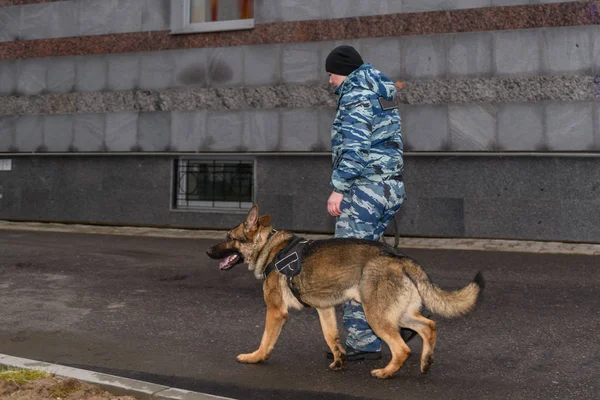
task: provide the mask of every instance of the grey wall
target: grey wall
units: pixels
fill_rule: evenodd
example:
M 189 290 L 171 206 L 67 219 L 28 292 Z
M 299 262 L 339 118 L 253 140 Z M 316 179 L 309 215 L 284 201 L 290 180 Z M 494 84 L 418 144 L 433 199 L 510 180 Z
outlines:
M 0 8 L 0 41 L 28 40 L 119 33 L 142 31 L 164 30 L 169 29 L 170 13 L 170 0 L 70 0 L 66 1 L 33 4 Z
M 414 156 L 406 158 L 405 181 L 409 198 L 399 216 L 401 233 L 410 236 L 509 238 L 517 239 L 579 241 L 600 243 L 600 214 L 594 211 L 600 207 L 600 163 L 597 158 L 555 157 Z M 152 225 L 203 228 L 228 228 L 239 222 L 245 212 L 237 215 L 231 213 L 170 211 L 172 156 L 139 157 L 128 156 L 66 157 L 20 157 L 13 158 L 13 171 L 0 171 L 0 219 Z M 326 212 L 325 204 L 329 193 L 330 158 L 322 156 L 291 157 L 280 156 L 257 158 L 257 202 L 263 212 L 273 214 L 275 227 L 300 231 L 333 232 L 334 221 Z
M 279 108 L 258 110 L 173 112 L 122 112 L 99 114 L 34 115 L 0 117 L 0 152 L 40 153 L 57 152 L 211 152 L 232 151 L 243 152 L 329 151 L 331 147 L 330 132 L 335 110 L 328 108 Z M 430 105 L 405 105 L 401 107 L 405 150 L 413 152 L 428 151 L 600 151 L 600 104 L 596 102 L 545 102 L 537 103 Z
M 83 56 L 72 56 L 17 60 L 0 60 L 0 95 L 32 95 L 48 93 L 115 91 L 139 89 L 150 90 L 184 87 L 223 87 L 292 84 L 327 83 L 328 77 L 323 67 L 328 53 L 342 41 L 206 48 Z M 464 78 L 599 74 L 600 67 L 600 26 L 586 26 L 506 31 L 358 39 L 343 42 L 357 47 L 366 62 L 370 62 L 391 78 L 406 80 Z
M 169 29 L 170 13 L 170 0 L 68 0 L 64 1 L 0 8 L 0 41 L 27 40 L 85 35 L 94 35 Z M 355 17 L 360 16 L 474 8 L 496 6 L 577 1 L 579 0 L 379 0 L 375 1 L 355 0 L 255 0 L 255 19 L 257 23 Z
M 1 115 L 11 108 L 7 105 L 24 103 L 31 107 L 0 119 L 0 152 L 134 151 L 326 151 L 329 147 L 329 124 L 333 116 L 330 107 L 308 108 L 290 103 L 288 108 L 235 110 L 240 94 L 227 88 L 259 87 L 269 96 L 281 97 L 279 84 L 288 87 L 322 84 L 328 80 L 322 67 L 326 54 L 337 42 L 310 43 L 164 51 L 158 52 L 0 61 L 0 93 L 4 106 Z M 393 78 L 402 80 L 464 78 L 472 79 L 520 76 L 576 75 L 592 77 L 600 71 L 600 26 L 577 27 L 406 37 L 364 39 L 352 41 L 367 59 Z M 598 102 L 565 101 L 532 103 L 492 103 L 405 105 L 402 110 L 407 149 L 411 151 L 498 151 L 597 151 L 600 147 Z M 212 97 L 235 109 L 230 111 L 169 112 L 141 112 L 133 99 L 139 96 L 135 90 L 157 90 L 157 96 L 148 96 L 149 105 L 165 102 L 160 93 L 174 88 L 212 88 Z M 110 114 L 75 114 L 41 115 L 37 107 L 48 100 L 57 110 L 64 104 L 83 110 L 99 103 L 98 92 L 116 92 Z M 197 101 L 193 95 L 175 103 Z M 312 96 L 316 91 L 307 86 L 305 95 Z M 227 138 L 222 135 L 224 125 L 229 127 Z M 526 89 L 507 87 L 508 92 Z M 600 91 L 590 85 L 589 92 Z
M 283 0 L 279 1 L 257 0 L 257 22 L 287 21 L 354 17 L 358 16 L 434 11 L 462 9 L 498 6 L 579 1 L 577 0 L 379 0 L 375 1 L 361 0 Z

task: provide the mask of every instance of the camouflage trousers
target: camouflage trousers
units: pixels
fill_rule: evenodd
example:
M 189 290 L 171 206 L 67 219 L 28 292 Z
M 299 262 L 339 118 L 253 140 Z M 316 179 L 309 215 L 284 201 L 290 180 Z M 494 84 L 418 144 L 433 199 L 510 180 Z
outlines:
M 352 187 L 349 193 L 345 194 L 340 207 L 342 214 L 336 218 L 335 237 L 368 239 L 373 240 L 379 240 L 384 233 L 390 221 L 403 204 L 405 197 L 404 183 L 400 181 L 391 180 L 383 182 L 372 182 L 365 184 L 359 184 Z M 380 338 L 375 335 L 366 320 L 362 305 L 353 299 L 343 304 L 343 323 L 348 332 L 346 340 L 346 345 L 361 351 L 380 351 L 382 343 Z

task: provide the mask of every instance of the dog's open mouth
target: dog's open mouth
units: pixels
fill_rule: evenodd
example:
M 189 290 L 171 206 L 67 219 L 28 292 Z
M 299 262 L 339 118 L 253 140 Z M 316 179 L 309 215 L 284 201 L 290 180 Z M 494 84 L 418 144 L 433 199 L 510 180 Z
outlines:
M 242 261 L 242 256 L 241 258 L 240 254 L 235 253 L 228 256 L 225 259 L 220 262 L 219 266 L 220 270 L 228 270 L 232 268 L 234 266 Z

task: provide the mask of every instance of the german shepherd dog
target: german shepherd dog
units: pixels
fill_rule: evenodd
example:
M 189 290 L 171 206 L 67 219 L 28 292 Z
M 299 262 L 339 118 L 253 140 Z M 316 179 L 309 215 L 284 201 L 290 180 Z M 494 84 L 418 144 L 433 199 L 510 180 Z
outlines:
M 333 370 L 340 370 L 344 363 L 345 350 L 340 344 L 334 306 L 352 299 L 362 303 L 368 323 L 376 334 L 388 344 L 393 357 L 385 368 L 372 370 L 371 375 L 380 379 L 389 378 L 400 369 L 410 355 L 410 349 L 403 340 L 399 332 L 400 327 L 412 329 L 420 335 L 423 341 L 420 369 L 425 374 L 433 364 L 433 354 L 437 335 L 435 322 L 422 316 L 420 311 L 423 304 L 432 312 L 445 317 L 454 317 L 467 314 L 474 309 L 484 285 L 483 277 L 478 273 L 474 280 L 463 288 L 452 292 L 447 292 L 433 284 L 426 273 L 416 261 L 395 251 L 393 247 L 378 241 L 341 238 L 311 241 L 302 252 L 302 271 L 291 280 L 300 297 L 295 296 L 286 276 L 275 270 L 265 278 L 264 273 L 266 267 L 275 257 L 295 237 L 289 232 L 275 230 L 270 226 L 270 215 L 259 216 L 258 207 L 254 204 L 244 222 L 228 232 L 225 240 L 209 248 L 207 252 L 209 257 L 220 260 L 220 270 L 227 270 L 240 263 L 247 263 L 256 278 L 263 280 L 263 291 L 267 309 L 265 330 L 258 350 L 248 354 L 240 354 L 236 359 L 242 363 L 257 363 L 267 359 L 272 351 L 288 315 L 288 308 L 303 309 L 301 302 L 317 309 L 325 340 L 335 359 L 328 367 Z

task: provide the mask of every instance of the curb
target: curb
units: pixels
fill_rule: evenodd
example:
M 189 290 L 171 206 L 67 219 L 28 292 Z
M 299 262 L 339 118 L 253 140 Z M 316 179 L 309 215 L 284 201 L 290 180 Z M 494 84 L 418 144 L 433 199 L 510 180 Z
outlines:
M 184 390 L 127 378 L 54 364 L 6 355 L 0 353 L 0 366 L 10 367 L 24 369 L 33 369 L 68 378 L 73 378 L 80 381 L 96 385 L 116 395 L 130 395 L 143 400 L 151 399 L 168 400 L 235 400 L 235 399 Z
M 490 239 L 455 238 L 435 238 L 401 237 L 399 241 L 399 248 L 484 251 L 514 252 L 550 254 L 600 255 L 600 244 L 518 240 Z M 175 229 L 169 228 L 147 228 L 124 226 L 107 226 L 95 225 L 4 221 L 0 220 L 0 230 L 97 234 L 148 237 L 220 240 L 224 238 L 227 231 L 223 230 Z M 314 240 L 332 238 L 331 234 L 299 234 L 305 238 Z M 393 237 L 386 237 L 386 241 L 393 245 L 394 241 Z

